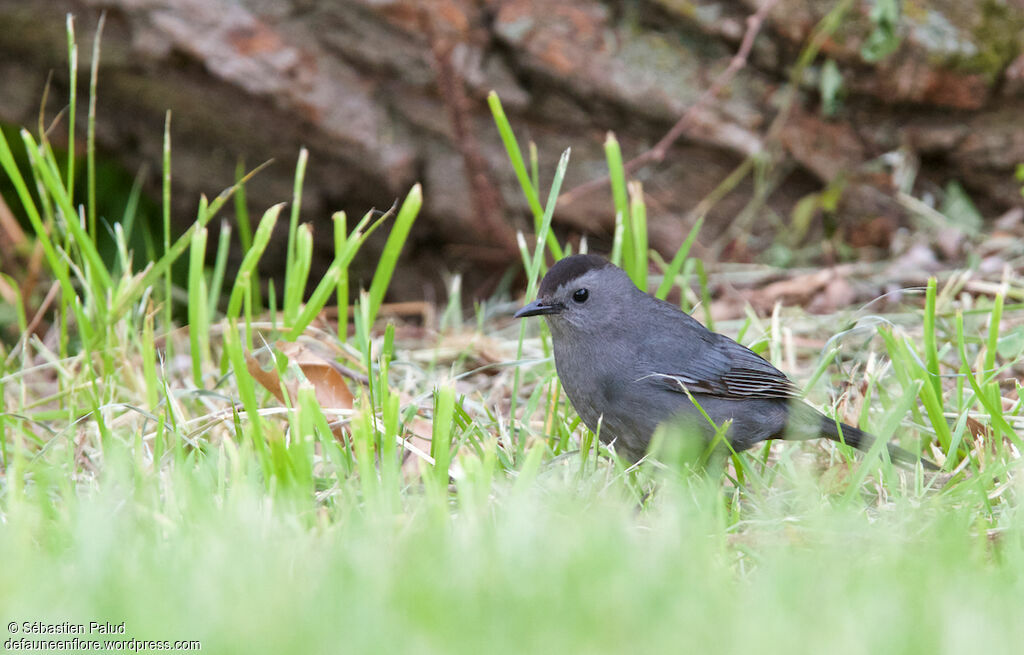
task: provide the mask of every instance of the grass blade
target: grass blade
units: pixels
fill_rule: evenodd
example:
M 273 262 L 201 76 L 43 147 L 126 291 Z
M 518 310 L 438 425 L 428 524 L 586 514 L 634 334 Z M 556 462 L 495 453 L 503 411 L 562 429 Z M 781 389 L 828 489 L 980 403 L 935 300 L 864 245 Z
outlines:
M 544 210 L 540 205 L 538 188 L 532 183 L 518 143 L 498 97 L 492 90 L 488 95 L 488 103 L 503 143 L 534 219 L 535 232 L 539 238 L 543 238 L 551 252 L 553 259 L 557 261 L 563 257 L 564 253 L 554 234 L 550 233 L 543 237 L 541 227 Z
M 655 296 L 661 299 L 665 299 L 670 291 L 685 263 L 693 243 L 703 224 L 704 218 L 702 215 L 694 224 L 683 243 L 676 252 L 668 266 L 665 270 L 662 281 L 655 293 Z
M 398 213 L 379 260 L 369 291 L 370 308 L 369 313 L 369 323 L 365 328 L 370 329 L 379 311 L 403 246 L 422 205 L 422 187 L 416 183 L 406 197 Z

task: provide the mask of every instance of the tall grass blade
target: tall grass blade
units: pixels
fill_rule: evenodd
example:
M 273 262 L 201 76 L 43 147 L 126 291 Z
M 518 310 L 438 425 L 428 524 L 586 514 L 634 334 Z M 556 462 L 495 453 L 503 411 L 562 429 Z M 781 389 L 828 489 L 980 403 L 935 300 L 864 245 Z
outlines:
M 529 207 L 534 219 L 534 225 L 535 233 L 539 238 L 543 238 L 555 260 L 563 259 L 564 253 L 553 233 L 549 233 L 546 237 L 541 237 L 542 232 L 540 228 L 544 211 L 539 199 L 539 188 L 532 182 L 516 138 L 502 107 L 499 96 L 492 90 L 488 95 L 488 104 L 490 108 L 501 138 Z
M 670 291 L 685 263 L 691 248 L 704 222 L 704 217 L 700 216 L 696 221 L 682 244 L 673 257 L 667 268 L 665 269 L 663 279 L 655 293 L 655 296 L 661 299 L 665 299 Z
M 369 318 L 370 324 L 366 326 L 369 330 L 378 313 L 398 261 L 399 256 L 413 224 L 420 210 L 423 201 L 421 185 L 415 184 L 403 202 L 382 252 L 369 290 L 369 299 L 370 305 Z

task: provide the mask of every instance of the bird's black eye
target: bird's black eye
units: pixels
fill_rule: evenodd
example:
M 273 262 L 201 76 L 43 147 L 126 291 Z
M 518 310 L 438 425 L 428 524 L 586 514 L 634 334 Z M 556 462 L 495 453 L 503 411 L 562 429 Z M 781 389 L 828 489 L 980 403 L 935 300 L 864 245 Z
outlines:
M 588 290 L 584 288 L 580 288 L 575 291 L 572 296 L 573 301 L 581 304 L 585 302 L 588 298 L 589 294 Z

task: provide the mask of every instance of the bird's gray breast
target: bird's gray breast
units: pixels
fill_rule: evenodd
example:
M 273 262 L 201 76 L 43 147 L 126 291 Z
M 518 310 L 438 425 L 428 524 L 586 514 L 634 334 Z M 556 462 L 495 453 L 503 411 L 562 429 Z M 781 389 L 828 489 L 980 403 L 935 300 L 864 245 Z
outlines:
M 656 426 L 669 417 L 678 406 L 678 401 L 668 405 L 650 396 L 651 386 L 645 382 L 639 354 L 623 347 L 621 339 L 615 346 L 598 344 L 594 346 L 560 343 L 556 339 L 554 346 L 556 368 L 566 394 L 583 422 L 606 443 L 614 441 L 619 451 L 634 459 L 642 455 Z
M 570 401 L 582 420 L 591 430 L 596 431 L 600 419 L 610 405 L 608 392 L 612 390 L 614 383 L 604 362 L 594 357 L 594 349 L 578 344 L 574 346 L 562 340 L 556 340 L 553 345 L 557 374 Z

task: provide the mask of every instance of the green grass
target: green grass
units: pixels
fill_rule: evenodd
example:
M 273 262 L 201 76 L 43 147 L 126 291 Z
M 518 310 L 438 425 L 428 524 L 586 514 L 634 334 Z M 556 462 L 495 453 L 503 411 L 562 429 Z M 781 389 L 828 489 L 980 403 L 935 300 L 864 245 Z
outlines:
M 919 304 L 876 316 L 852 308 L 824 318 L 789 309 L 717 325 L 781 365 L 796 361 L 795 377 L 817 407 L 848 409 L 864 427 L 913 449 L 924 442 L 946 471 L 937 476 L 897 468 L 830 443 L 778 444 L 738 454 L 724 468 L 702 471 L 670 458 L 629 469 L 580 424 L 558 385 L 541 323 L 512 322 L 499 297 L 481 306 L 477 318 L 429 343 L 403 339 L 376 318 L 422 197 L 414 186 L 393 216 L 369 213 L 351 227 L 343 213 L 333 216 L 335 259 L 307 298 L 311 232 L 300 219 L 304 158 L 300 158 L 288 228 L 290 254 L 279 314 L 253 280 L 284 205 L 267 208 L 253 230 L 246 211 L 237 216 L 246 251 L 235 279 L 225 279 L 222 246 L 211 268 L 202 257 L 214 217 L 243 191 L 247 176 L 213 200 L 200 199 L 193 226 L 175 239 L 165 230 L 163 250 L 147 268 L 135 268 L 123 236 L 112 256 L 99 252 L 71 193 L 75 164 L 60 164 L 46 140 L 22 133 L 32 165 L 18 168 L 7 139 L 0 139 L 0 165 L 14 187 L 60 289 L 49 340 L 30 337 L 24 312 L 17 315 L 24 339 L 0 345 L 0 613 L 9 622 L 125 622 L 127 639 L 199 640 L 206 652 L 747 652 L 912 653 L 1015 652 L 1024 641 L 1024 519 L 1019 510 L 1020 385 L 1011 380 L 1024 351 L 1024 279 L 1013 271 L 986 292 L 969 292 L 964 275 L 946 274 L 930 282 Z M 619 218 L 614 247 L 623 263 L 661 296 L 679 288 L 682 307 L 708 306 L 710 267 L 687 256 L 698 227 L 668 262 L 646 251 L 646 211 L 641 190 L 621 177 L 621 154 L 608 147 Z M 535 146 L 527 165 L 495 95 L 490 107 L 535 219 L 535 233 L 520 238 L 530 300 L 549 261 L 569 250 L 550 228 L 569 155 L 562 155 L 543 206 Z M 273 347 L 269 364 L 296 389 L 282 406 L 253 376 L 246 357 L 279 339 L 320 347 L 356 373 L 352 406 L 323 404 L 299 366 Z M 348 266 L 372 229 L 391 230 L 370 288 L 349 304 Z M 188 327 L 171 324 L 170 268 L 179 257 L 188 263 Z M 333 294 L 343 299 L 337 331 L 315 321 Z M 170 208 L 169 139 L 165 140 L 165 212 Z M 425 448 L 403 441 L 413 433 L 433 438 Z M 826 345 L 794 346 L 797 337 Z

